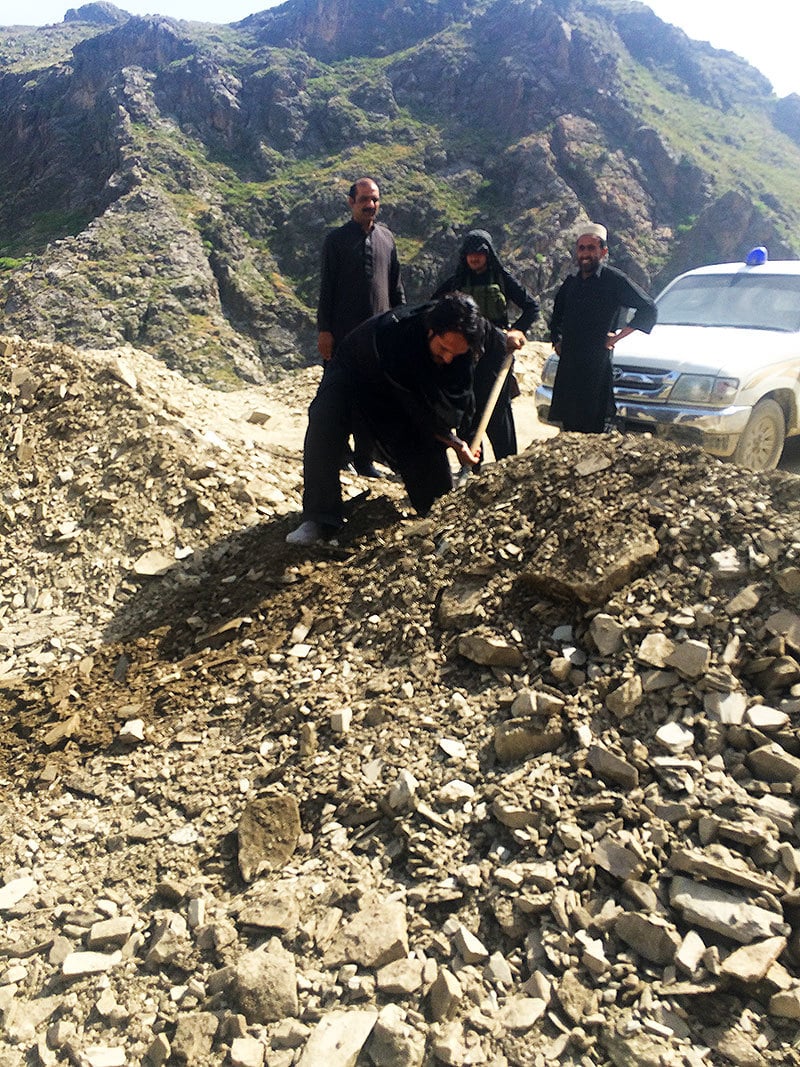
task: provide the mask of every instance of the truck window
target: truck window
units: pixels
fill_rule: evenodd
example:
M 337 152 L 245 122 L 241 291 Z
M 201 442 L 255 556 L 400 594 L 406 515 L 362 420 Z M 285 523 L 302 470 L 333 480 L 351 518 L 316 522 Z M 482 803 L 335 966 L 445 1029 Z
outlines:
M 800 275 L 773 275 L 737 273 L 729 275 L 697 275 L 683 278 L 657 299 L 659 324 L 716 327 L 732 327 L 793 332 L 800 330 Z

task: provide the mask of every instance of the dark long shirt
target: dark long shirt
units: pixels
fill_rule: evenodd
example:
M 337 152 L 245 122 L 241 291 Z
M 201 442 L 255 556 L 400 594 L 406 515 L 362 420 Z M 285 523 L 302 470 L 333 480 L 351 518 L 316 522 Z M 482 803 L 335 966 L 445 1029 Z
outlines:
M 605 423 L 614 413 L 611 353 L 606 347 L 607 334 L 616 328 L 620 311 L 624 308 L 636 309 L 629 325 L 648 334 L 657 320 L 656 304 L 642 289 L 616 268 L 602 264 L 596 272 L 585 278 L 579 273 L 567 277 L 556 294 L 550 328 L 551 342 L 560 345 L 560 355 L 549 418 L 563 424 L 564 429 L 586 432 L 601 432 Z
M 317 319 L 318 331 L 333 333 L 335 346 L 353 329 L 369 318 L 403 304 L 405 299 L 394 238 L 388 228 L 377 222 L 367 234 L 353 219 L 327 235 L 323 244 L 321 266 L 321 280 Z
M 619 311 L 624 308 L 637 309 L 629 325 L 648 334 L 656 322 L 656 309 L 653 299 L 618 269 L 608 265 L 601 265 L 598 271 L 586 278 L 579 273 L 567 277 L 556 294 L 550 326 L 551 341 L 570 347 L 604 348 L 607 334 L 616 327 Z
M 304 450 L 304 483 L 303 512 L 306 519 L 335 526 L 342 524 L 343 514 L 339 468 L 344 444 L 355 425 L 361 424 L 371 432 L 381 456 L 401 475 L 413 507 L 420 514 L 426 514 L 434 500 L 453 488 L 447 447 L 437 438 L 456 426 L 472 403 L 473 354 L 458 355 L 449 365 L 436 365 L 431 356 L 426 315 L 430 305 L 396 309 L 370 319 L 348 334 L 329 362 L 310 408 Z M 494 346 L 498 332 L 487 325 Z
M 363 324 L 338 351 L 332 362 L 334 368 L 344 364 L 349 370 L 355 402 L 370 423 L 370 428 L 379 441 L 388 435 L 402 437 L 395 427 L 414 425 L 415 432 L 431 436 L 449 433 L 472 407 L 473 357 L 469 353 L 458 357 L 448 365 L 435 364 L 431 356 L 425 315 L 431 305 L 418 305 L 373 319 Z

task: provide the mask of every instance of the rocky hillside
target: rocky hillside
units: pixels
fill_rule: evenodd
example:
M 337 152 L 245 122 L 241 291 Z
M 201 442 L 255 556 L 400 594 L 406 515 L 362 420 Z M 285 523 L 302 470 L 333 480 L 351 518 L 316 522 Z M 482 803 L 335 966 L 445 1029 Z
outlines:
M 774 256 L 796 254 L 800 209 L 798 99 L 776 100 L 766 79 L 740 59 L 689 39 L 636 2 L 606 0 L 375 0 L 365 21 L 362 6 L 331 0 L 291 0 L 232 26 L 214 26 L 132 16 L 106 2 L 70 9 L 63 25 L 0 29 L 0 283 L 4 327 L 29 337 L 101 348 L 128 343 L 156 354 L 171 368 L 223 387 L 275 377 L 311 358 L 319 247 L 326 229 L 347 217 L 345 194 L 353 175 L 370 171 L 383 185 L 385 218 L 398 237 L 411 299 L 425 297 L 449 267 L 465 228 L 477 224 L 490 228 L 504 257 L 546 301 L 569 264 L 572 225 L 589 215 L 608 222 L 615 262 L 654 288 L 687 265 L 741 256 L 749 246 L 766 242 Z
M 2 480 L 3 585 L 0 604 L 0 775 L 4 798 L 0 837 L 0 1062 L 11 1067 L 34 1064 L 316 1067 L 533 1067 L 553 1063 L 624 1067 L 775 1067 L 799 1063 L 800 924 L 800 478 L 785 472 L 755 474 L 645 438 L 558 436 L 473 477 L 422 520 L 409 519 L 399 486 L 384 481 L 359 498 L 339 544 L 309 552 L 283 543 L 298 492 L 302 415 L 316 372 L 293 372 L 282 385 L 225 396 L 189 383 L 136 349 L 87 353 L 10 338 L 0 341 L 0 385 L 6 418 Z

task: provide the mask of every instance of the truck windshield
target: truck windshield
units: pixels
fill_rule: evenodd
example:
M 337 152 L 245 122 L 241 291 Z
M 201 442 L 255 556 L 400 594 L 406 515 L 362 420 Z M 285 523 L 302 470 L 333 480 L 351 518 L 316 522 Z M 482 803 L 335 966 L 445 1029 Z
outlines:
M 752 274 L 744 272 L 730 275 L 700 275 L 685 277 L 658 298 L 658 324 L 716 327 L 732 327 L 792 332 L 800 330 L 800 275 L 778 275 Z

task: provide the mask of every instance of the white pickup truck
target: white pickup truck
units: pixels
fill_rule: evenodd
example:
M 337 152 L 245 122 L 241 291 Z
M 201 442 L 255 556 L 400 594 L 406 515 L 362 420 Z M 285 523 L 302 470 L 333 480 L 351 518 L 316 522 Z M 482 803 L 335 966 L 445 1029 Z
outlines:
M 628 429 L 646 430 L 682 443 L 697 443 L 707 451 L 754 470 L 775 468 L 787 437 L 800 433 L 800 261 L 769 261 L 765 248 L 756 248 L 743 263 L 719 264 L 695 269 L 679 276 L 657 297 L 658 323 L 649 336 L 637 331 L 617 344 L 613 358 L 615 399 L 620 423 Z M 547 422 L 558 357 L 550 356 L 535 400 L 540 420 Z

